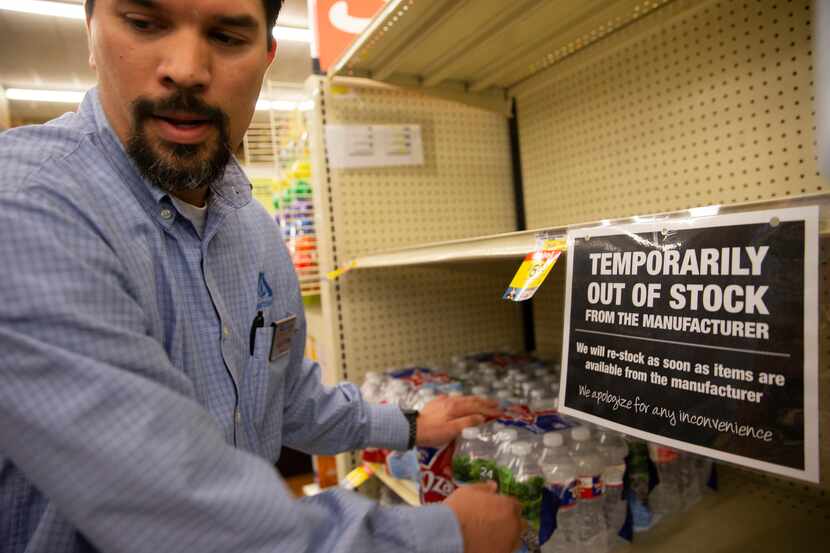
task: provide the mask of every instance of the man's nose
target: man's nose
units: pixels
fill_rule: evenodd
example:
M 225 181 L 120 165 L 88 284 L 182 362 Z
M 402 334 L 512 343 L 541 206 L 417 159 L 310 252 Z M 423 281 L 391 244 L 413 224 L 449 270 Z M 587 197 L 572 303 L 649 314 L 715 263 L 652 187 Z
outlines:
M 212 73 L 212 58 L 209 45 L 196 31 L 182 30 L 177 32 L 165 46 L 165 50 L 162 55 L 162 62 L 159 66 L 159 79 L 165 87 L 174 88 L 190 89 L 202 93 L 210 84 Z

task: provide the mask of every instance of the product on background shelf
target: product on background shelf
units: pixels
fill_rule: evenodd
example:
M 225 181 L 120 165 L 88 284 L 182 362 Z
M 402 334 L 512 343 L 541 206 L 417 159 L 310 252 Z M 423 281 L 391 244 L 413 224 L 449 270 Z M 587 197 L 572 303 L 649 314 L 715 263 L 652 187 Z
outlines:
M 578 488 L 582 521 L 580 525 L 580 541 L 586 553 L 600 552 L 605 551 L 607 540 L 607 529 L 603 507 L 602 495 L 603 489 L 602 474 L 605 468 L 605 464 L 599 452 L 592 442 L 590 430 L 584 426 L 575 428 L 570 435 L 573 441 L 571 449 L 571 455 L 576 466 L 579 482 Z
M 581 553 L 581 545 L 579 539 L 579 530 L 582 519 L 579 509 L 577 469 L 565 445 L 563 433 L 559 432 L 551 432 L 544 435 L 544 448 L 539 460 L 545 481 L 540 519 L 540 532 L 541 552 L 546 553 Z
M 487 352 L 454 356 L 449 371 L 436 369 L 437 362 L 379 373 L 367 372 L 361 390 L 363 397 L 372 402 L 393 404 L 419 410 L 438 396 L 466 392 L 500 400 L 504 412 L 502 417 L 463 431 L 459 439 L 441 448 L 416 448 L 407 452 L 364 450 L 364 460 L 384 461 L 391 476 L 416 481 L 422 503 L 442 502 L 460 485 L 495 480 L 501 493 L 518 497 L 532 532 L 524 536 L 523 551 L 605 553 L 632 537 L 632 525 L 637 532 L 648 528 L 657 520 L 652 511 L 654 502 L 666 509 L 665 495 L 672 487 L 689 491 L 685 504 L 678 495 L 668 495 L 675 500 L 672 513 L 689 507 L 700 498 L 712 464 L 708 460 L 651 444 L 652 456 L 668 483 L 662 490 L 653 488 L 658 479 L 646 443 L 627 439 L 621 434 L 558 413 L 558 402 L 550 392 L 556 367 L 527 355 Z
M 657 470 L 658 478 L 658 483 L 649 496 L 649 505 L 658 521 L 662 518 L 667 517 L 680 511 L 683 507 L 683 502 L 681 486 L 681 460 L 679 452 L 669 447 L 656 444 L 649 444 L 649 455 Z
M 604 486 L 603 499 L 603 508 L 608 535 L 607 539 L 609 547 L 614 547 L 623 541 L 620 535 L 626 520 L 628 505 L 624 493 L 624 477 L 626 469 L 626 458 L 629 453 L 628 446 L 620 433 L 600 428 L 597 435 L 597 448 L 603 459 L 605 466 L 602 476 Z
M 290 252 L 303 295 L 312 295 L 319 294 L 319 272 L 316 235 L 314 225 L 314 213 L 310 181 L 311 169 L 306 152 L 301 158 L 297 159 L 286 173 L 289 186 L 279 195 L 274 198 L 274 206 L 276 210 L 275 219 L 281 228 L 284 240 Z

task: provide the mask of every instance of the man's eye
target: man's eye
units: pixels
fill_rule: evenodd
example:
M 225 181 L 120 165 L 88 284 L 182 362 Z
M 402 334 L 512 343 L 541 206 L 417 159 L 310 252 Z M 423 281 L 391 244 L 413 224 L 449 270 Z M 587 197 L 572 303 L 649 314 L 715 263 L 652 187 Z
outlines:
M 154 21 L 149 19 L 132 16 L 126 16 L 125 19 L 130 26 L 134 29 L 138 31 L 145 32 L 153 31 L 158 29 L 161 27 Z
M 215 32 L 210 36 L 219 43 L 225 46 L 238 46 L 244 44 L 246 41 L 235 36 L 222 32 Z

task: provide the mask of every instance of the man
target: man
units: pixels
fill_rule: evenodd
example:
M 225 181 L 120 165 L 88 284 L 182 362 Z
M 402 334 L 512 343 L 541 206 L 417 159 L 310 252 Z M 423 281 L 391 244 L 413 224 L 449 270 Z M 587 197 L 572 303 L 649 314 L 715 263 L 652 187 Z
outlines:
M 302 359 L 305 327 L 297 282 L 277 229 L 264 210 L 251 201 L 249 185 L 230 153 L 238 146 L 251 119 L 264 75 L 277 51 L 269 33 L 280 9 L 276 0 L 86 0 L 90 60 L 100 79 L 78 110 L 46 125 L 13 130 L 0 137 L 0 524 L 0 548 L 4 553 L 147 552 L 272 552 L 383 551 L 507 553 L 516 544 L 519 531 L 518 504 L 484 485 L 460 490 L 439 507 L 383 508 L 355 494 L 339 491 L 294 501 L 272 466 L 283 444 L 318 454 L 372 446 L 438 445 L 495 412 L 493 404 L 472 398 L 437 400 L 409 420 L 396 407 L 366 405 L 353 386 L 321 387 L 318 367 Z

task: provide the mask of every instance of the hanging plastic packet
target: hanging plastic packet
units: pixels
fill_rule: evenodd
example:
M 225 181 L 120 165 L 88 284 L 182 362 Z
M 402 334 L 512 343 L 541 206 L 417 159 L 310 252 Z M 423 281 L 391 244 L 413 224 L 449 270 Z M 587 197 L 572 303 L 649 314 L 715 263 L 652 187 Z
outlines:
M 509 286 L 503 295 L 503 299 L 518 302 L 524 301 L 533 297 L 538 289 L 546 279 L 562 252 L 566 250 L 567 242 L 562 237 L 551 238 L 541 234 L 537 236 L 537 243 L 535 251 L 527 255 L 514 276 Z

